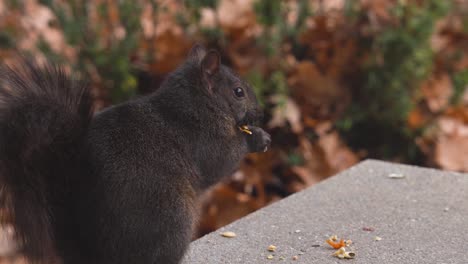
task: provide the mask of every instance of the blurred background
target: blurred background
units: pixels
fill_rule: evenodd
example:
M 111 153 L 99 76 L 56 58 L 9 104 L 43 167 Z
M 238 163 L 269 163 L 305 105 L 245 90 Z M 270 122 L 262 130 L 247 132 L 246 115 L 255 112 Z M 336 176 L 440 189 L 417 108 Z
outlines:
M 9 63 L 17 52 L 28 53 L 40 59 L 47 58 L 64 65 L 84 79 L 89 80 L 96 98 L 96 110 L 155 90 L 169 72 L 182 62 L 193 44 L 200 43 L 220 51 L 225 64 L 233 68 L 252 84 L 265 111 L 264 127 L 273 135 L 273 145 L 269 153 L 247 156 L 239 171 L 204 195 L 203 210 L 197 236 L 210 232 L 266 205 L 312 185 L 345 169 L 366 158 L 372 158 L 464 172 L 468 171 L 468 0 L 445 1 L 441 0 L 202 0 L 96 0 L 92 1 L 70 0 L 0 0 L 0 61 Z

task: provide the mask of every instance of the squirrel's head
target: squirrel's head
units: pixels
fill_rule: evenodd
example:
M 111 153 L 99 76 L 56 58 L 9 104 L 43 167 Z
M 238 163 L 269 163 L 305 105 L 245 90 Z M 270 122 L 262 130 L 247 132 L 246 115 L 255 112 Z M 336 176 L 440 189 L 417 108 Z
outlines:
M 233 118 L 238 126 L 251 125 L 257 124 L 263 116 L 263 113 L 259 106 L 258 102 L 252 87 L 238 76 L 229 68 L 221 64 L 220 54 L 214 50 L 206 51 L 202 46 L 197 44 L 190 50 L 189 59 L 198 69 L 200 83 L 200 87 L 206 95 L 213 98 L 212 103 L 217 105 L 216 109 L 225 112 L 222 114 Z

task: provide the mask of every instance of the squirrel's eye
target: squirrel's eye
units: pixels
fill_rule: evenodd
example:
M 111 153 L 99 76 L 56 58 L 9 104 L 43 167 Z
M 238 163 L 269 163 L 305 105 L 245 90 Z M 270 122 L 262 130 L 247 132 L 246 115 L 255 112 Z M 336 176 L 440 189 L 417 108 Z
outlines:
M 237 97 L 243 97 L 245 96 L 244 91 L 242 88 L 238 87 L 233 89 L 234 93 Z

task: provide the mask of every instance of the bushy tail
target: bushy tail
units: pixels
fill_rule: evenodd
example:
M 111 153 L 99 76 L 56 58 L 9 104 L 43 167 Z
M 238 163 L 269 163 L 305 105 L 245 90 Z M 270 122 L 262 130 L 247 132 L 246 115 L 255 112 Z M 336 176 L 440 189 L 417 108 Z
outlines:
M 75 167 L 79 148 L 85 134 L 92 115 L 92 100 L 87 87 L 69 78 L 61 68 L 49 64 L 42 66 L 31 60 L 21 59 L 20 65 L 11 67 L 4 66 L 0 71 L 0 193 L 3 204 L 7 204 L 16 232 L 16 238 L 24 254 L 34 263 L 51 263 L 51 259 L 55 254 L 55 232 L 64 212 L 57 209 L 66 207 L 62 199 L 67 195 L 69 177 Z

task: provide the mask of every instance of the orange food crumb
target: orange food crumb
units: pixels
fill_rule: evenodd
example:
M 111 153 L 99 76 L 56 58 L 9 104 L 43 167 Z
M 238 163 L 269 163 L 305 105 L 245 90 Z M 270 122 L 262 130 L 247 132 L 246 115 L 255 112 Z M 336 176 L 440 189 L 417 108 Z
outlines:
M 345 247 L 346 245 L 345 241 L 342 239 L 338 242 L 334 241 L 331 239 L 327 239 L 326 242 L 335 249 L 338 249 L 342 247 Z
M 252 131 L 249 129 L 247 125 L 242 125 L 244 126 L 240 126 L 239 128 L 241 131 L 250 135 L 252 135 Z

